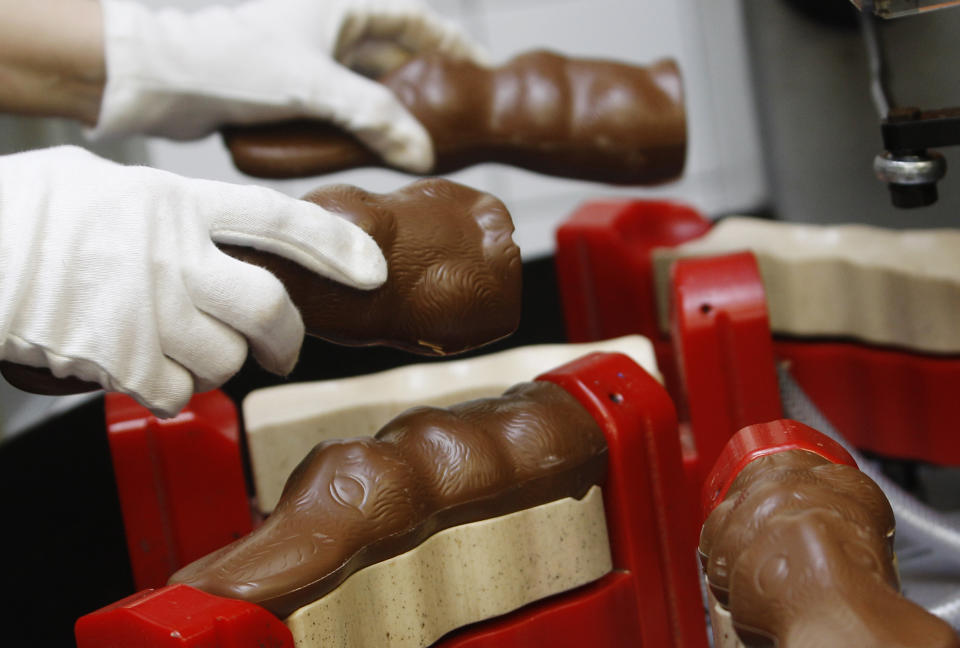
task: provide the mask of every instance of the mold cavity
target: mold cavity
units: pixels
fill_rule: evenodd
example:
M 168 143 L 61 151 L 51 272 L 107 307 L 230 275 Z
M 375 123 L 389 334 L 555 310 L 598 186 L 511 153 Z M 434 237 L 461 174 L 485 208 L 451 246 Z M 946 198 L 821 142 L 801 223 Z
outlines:
M 701 313 L 706 314 L 704 315 L 709 314 L 712 310 L 712 305 L 708 303 L 704 303 L 700 305 L 700 309 Z
M 623 397 L 621 394 L 617 393 L 613 393 L 609 394 L 609 399 L 613 402 L 617 404 L 621 404 L 623 401 Z

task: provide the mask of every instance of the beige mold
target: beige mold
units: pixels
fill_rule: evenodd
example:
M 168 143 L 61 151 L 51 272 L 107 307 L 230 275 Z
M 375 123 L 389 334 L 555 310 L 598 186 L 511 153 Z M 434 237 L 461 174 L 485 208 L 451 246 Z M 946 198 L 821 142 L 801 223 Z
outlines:
M 897 231 L 858 225 L 827 226 L 773 222 L 741 217 L 722 220 L 707 235 L 674 248 L 655 249 L 654 258 L 660 325 L 665 331 L 668 327 L 669 267 L 677 258 L 710 256 L 748 250 L 756 254 L 765 287 L 773 332 L 801 336 L 849 337 L 872 343 L 934 353 L 960 353 L 960 229 Z
M 711 591 L 704 576 L 704 585 L 706 589 L 708 609 L 710 616 L 712 631 L 714 640 L 713 644 L 714 648 L 746 648 L 740 640 L 734 628 L 731 613 L 721 605 Z
M 412 550 L 357 572 L 331 593 L 296 611 L 285 620 L 298 648 L 410 648 L 428 646 L 453 629 L 510 612 L 534 601 L 592 582 L 610 572 L 612 568 L 601 490 L 596 485 L 580 500 L 566 498 L 504 516 L 449 528 L 434 535 Z
M 629 336 L 602 342 L 582 344 L 529 346 L 471 359 L 412 365 L 361 377 L 286 385 L 254 391 L 242 403 L 258 505 L 263 514 L 272 511 L 278 501 L 287 477 L 304 456 L 318 443 L 329 439 L 371 436 L 397 414 L 415 405 L 443 407 L 476 398 L 497 396 L 516 383 L 531 380 L 539 374 L 593 351 L 617 351 L 627 354 L 654 376 L 659 376 L 650 342 L 641 336 Z

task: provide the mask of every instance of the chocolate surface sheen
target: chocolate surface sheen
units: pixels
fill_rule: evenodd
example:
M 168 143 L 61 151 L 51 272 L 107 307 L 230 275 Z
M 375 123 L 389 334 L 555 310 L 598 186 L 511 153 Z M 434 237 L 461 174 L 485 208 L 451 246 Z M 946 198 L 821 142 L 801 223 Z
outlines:
M 435 54 L 426 54 L 409 61 L 380 79 L 424 126 L 434 142 L 436 174 L 446 173 L 482 162 L 499 162 L 550 175 L 618 184 L 650 184 L 668 181 L 681 175 L 685 160 L 686 126 L 679 71 L 674 60 L 664 60 L 645 67 L 601 60 L 573 59 L 545 51 L 535 51 L 518 56 L 500 67 L 487 69 L 471 62 L 447 59 Z M 360 166 L 381 166 L 385 162 L 351 135 L 328 123 L 304 120 L 224 129 L 224 138 L 238 169 L 253 176 L 275 178 L 314 176 Z
M 368 291 L 356 290 L 312 273 L 292 261 L 247 247 L 220 246 L 233 257 L 267 268 L 282 281 L 304 319 L 308 334 L 346 345 L 385 345 L 427 355 L 444 355 L 466 351 L 511 334 L 520 318 L 522 266 L 519 248 L 512 242 L 513 223 L 505 206 L 496 197 L 447 180 L 434 178 L 421 180 L 388 194 L 373 194 L 348 185 L 329 185 L 304 197 L 358 225 L 374 238 L 388 261 L 388 279 L 382 287 Z
M 782 648 L 845 648 L 855 646 L 895 648 L 957 648 L 960 641 L 948 624 L 900 595 L 893 551 L 894 515 L 886 498 L 874 482 L 854 467 L 831 463 L 814 453 L 793 449 L 756 459 L 739 473 L 724 501 L 708 516 L 701 533 L 700 550 L 712 594 L 730 611 L 738 637 L 748 646 L 778 646 Z
M 375 437 L 328 441 L 317 445 L 290 475 L 274 513 L 253 533 L 181 569 L 171 577 L 171 583 L 183 583 L 217 595 L 255 602 L 282 618 L 334 589 L 355 571 L 408 551 L 441 529 L 511 513 L 567 497 L 579 498 L 606 476 L 606 439 L 590 414 L 563 389 L 549 382 L 519 384 L 498 398 L 475 400 L 446 409 L 423 407 L 408 410 L 384 426 Z

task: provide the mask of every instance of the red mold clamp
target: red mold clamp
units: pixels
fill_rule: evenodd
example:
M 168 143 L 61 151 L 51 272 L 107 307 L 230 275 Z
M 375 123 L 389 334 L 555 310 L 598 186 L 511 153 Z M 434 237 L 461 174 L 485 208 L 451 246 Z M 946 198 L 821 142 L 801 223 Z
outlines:
M 78 648 L 188 648 L 293 648 L 294 644 L 290 632 L 282 622 L 264 609 L 251 603 L 214 596 L 184 585 L 175 585 L 141 592 L 78 619 L 75 629 Z
M 567 336 L 570 342 L 584 342 L 635 334 L 645 335 L 653 343 L 658 363 L 669 392 L 676 397 L 677 387 L 671 346 L 665 332 L 658 330 L 656 295 L 653 288 L 654 276 L 651 252 L 658 247 L 670 247 L 698 237 L 709 231 L 712 224 L 695 210 L 682 204 L 665 201 L 598 201 L 584 204 L 557 230 L 556 267 Z
M 603 202 L 585 204 L 558 229 L 556 263 L 567 329 L 572 340 L 587 341 L 638 332 L 653 339 L 661 370 L 685 420 L 690 420 L 699 469 L 691 471 L 694 479 L 707 471 L 728 437 L 743 426 L 780 417 L 773 362 L 785 361 L 801 388 L 852 444 L 879 454 L 947 465 L 960 465 L 960 438 L 952 429 L 955 395 L 960 388 L 960 355 L 939 356 L 845 341 L 772 339 L 767 320 L 763 284 L 755 264 L 745 259 L 749 253 L 675 262 L 671 296 L 673 300 L 672 344 L 657 327 L 651 252 L 656 248 L 675 246 L 708 233 L 711 225 L 694 210 L 659 201 Z
M 791 374 L 806 394 L 830 422 L 856 447 L 882 455 L 952 466 L 960 466 L 960 435 L 956 434 L 956 400 L 960 385 L 960 358 L 953 356 L 937 356 L 842 342 L 811 342 L 795 340 L 778 340 L 773 344 L 777 357 L 788 364 Z
M 128 396 L 111 392 L 105 396 L 107 432 L 135 583 L 139 589 L 163 586 L 171 574 L 180 567 L 248 533 L 252 528 L 252 516 L 244 479 L 236 408 L 228 397 L 219 390 L 196 395 L 179 415 L 171 419 L 158 419 Z
M 695 442 L 699 468 L 695 490 L 731 436 L 746 425 L 780 418 L 782 414 L 765 296 L 759 270 L 752 253 L 741 253 L 720 257 L 678 260 L 673 266 L 671 275 L 672 333 L 677 363 Z
M 702 494 L 702 519 L 706 519 L 709 514 L 726 496 L 732 483 L 743 469 L 754 460 L 760 457 L 790 450 L 803 450 L 815 453 L 833 463 L 844 464 L 856 468 L 857 464 L 849 453 L 836 442 L 811 427 L 790 419 L 781 419 L 764 423 L 747 426 L 730 438 L 704 482 Z

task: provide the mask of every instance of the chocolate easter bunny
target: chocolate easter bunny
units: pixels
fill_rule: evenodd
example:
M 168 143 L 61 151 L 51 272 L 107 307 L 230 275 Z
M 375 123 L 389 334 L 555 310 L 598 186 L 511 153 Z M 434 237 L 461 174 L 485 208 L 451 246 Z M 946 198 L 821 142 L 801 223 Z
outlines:
M 468 61 L 451 60 L 432 53 L 416 57 L 379 79 L 424 126 L 434 142 L 435 165 L 429 173 L 442 174 L 483 162 L 500 162 L 550 175 L 618 184 L 639 185 L 663 182 L 679 177 L 685 161 L 686 125 L 678 67 L 671 59 L 644 67 L 609 61 L 570 58 L 546 51 L 535 51 L 520 55 L 497 68 L 487 68 Z M 362 166 L 381 166 L 386 163 L 352 136 L 328 123 L 301 120 L 275 124 L 230 127 L 223 134 L 236 166 L 252 176 L 276 178 L 306 177 Z

